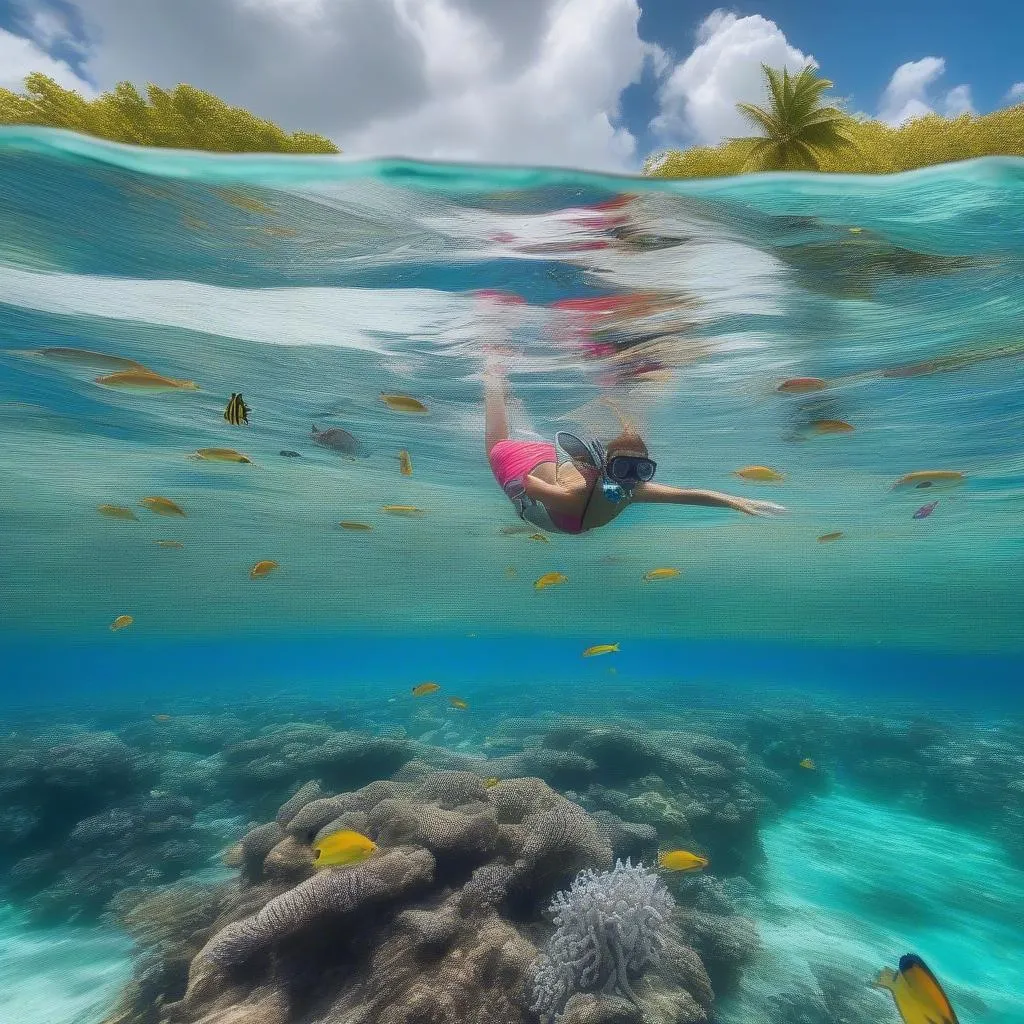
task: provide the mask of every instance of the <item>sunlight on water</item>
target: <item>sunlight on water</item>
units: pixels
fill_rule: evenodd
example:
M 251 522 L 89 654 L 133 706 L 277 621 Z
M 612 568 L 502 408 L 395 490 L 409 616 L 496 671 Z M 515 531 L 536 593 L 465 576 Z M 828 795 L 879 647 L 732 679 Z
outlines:
M 993 159 L 881 179 L 785 175 L 687 183 L 605 177 L 574 171 L 133 150 L 58 132 L 0 128 L 0 715 L 0 1018 L 37 1024 L 307 1024 L 634 1024 L 637 999 L 651 1024 L 883 1024 L 897 1021 L 893 998 L 869 982 L 913 951 L 940 976 L 963 1024 L 1023 1022 L 1024 729 L 1021 724 L 1024 577 L 1024 161 Z M 493 477 L 485 450 L 484 382 L 506 374 L 511 436 L 538 442 L 568 429 L 607 440 L 632 421 L 645 437 L 661 483 L 785 505 L 785 514 L 762 517 L 706 507 L 639 503 L 603 528 L 572 536 L 523 523 Z M 709 859 L 702 872 L 661 875 L 679 906 L 665 960 L 579 986 L 571 1005 L 543 993 L 532 964 L 554 929 L 544 909 L 579 869 L 655 859 L 675 847 Z M 379 850 L 347 875 L 314 873 L 313 844 L 336 828 L 367 832 Z M 161 389 L 131 390 L 141 368 L 162 377 Z M 224 415 L 240 392 L 249 423 Z

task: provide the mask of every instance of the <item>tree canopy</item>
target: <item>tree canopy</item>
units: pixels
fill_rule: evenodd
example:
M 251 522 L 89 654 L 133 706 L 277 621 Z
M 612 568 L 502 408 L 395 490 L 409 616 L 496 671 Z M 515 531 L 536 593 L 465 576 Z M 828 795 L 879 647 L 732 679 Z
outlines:
M 933 113 L 896 127 L 863 117 L 846 116 L 839 108 L 808 104 L 809 97 L 818 102 L 822 89 L 831 84 L 815 77 L 816 94 L 807 90 L 800 101 L 796 96 L 796 84 L 804 73 L 789 79 L 789 93 L 785 92 L 787 73 L 765 68 L 769 86 L 769 102 L 766 109 L 747 104 L 737 105 L 764 133 L 757 137 L 725 140 L 721 145 L 669 151 L 649 157 L 643 172 L 650 176 L 670 178 L 703 178 L 731 176 L 755 170 L 814 169 L 828 173 L 884 174 L 987 156 L 1024 156 L 1024 103 L 980 116 L 968 115 L 948 119 Z M 786 127 L 798 122 L 812 130 L 803 136 L 815 165 L 798 163 L 804 151 L 789 140 L 800 135 L 787 136 Z M 821 144 L 833 132 L 848 144 Z M 779 117 L 780 112 L 801 113 L 801 117 Z M 781 159 L 788 147 L 792 159 Z
M 288 134 L 275 124 L 238 107 L 232 107 L 214 95 L 182 83 L 169 91 L 149 83 L 144 97 L 127 81 L 89 101 L 38 72 L 27 76 L 23 94 L 0 88 L 0 125 L 32 125 L 66 129 L 112 141 L 143 146 L 239 153 L 252 152 L 332 154 L 340 151 L 328 138 L 301 131 Z

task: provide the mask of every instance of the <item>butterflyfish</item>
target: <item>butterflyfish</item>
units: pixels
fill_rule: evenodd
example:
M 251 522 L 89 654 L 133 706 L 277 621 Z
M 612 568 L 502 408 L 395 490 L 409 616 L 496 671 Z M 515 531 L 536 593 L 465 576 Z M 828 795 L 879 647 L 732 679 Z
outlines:
M 373 529 L 371 525 L 356 521 L 340 521 L 338 525 L 342 529 L 350 531 L 369 531 Z
M 586 649 L 581 656 L 585 657 L 590 657 L 612 653 L 620 651 L 619 643 L 613 644 L 601 644 L 592 646 Z
M 757 482 L 776 482 L 784 480 L 784 476 L 770 467 L 756 466 L 748 466 L 735 471 L 735 475 L 745 480 Z
M 815 770 L 816 766 L 815 762 L 810 758 L 804 758 L 799 762 L 799 766 L 804 769 L 811 770 Z
M 353 830 L 342 830 L 327 835 L 316 841 L 312 846 L 315 865 L 318 868 L 342 866 L 362 862 L 372 856 L 377 849 L 376 844 L 367 837 Z
M 252 460 L 247 456 L 233 449 L 228 448 L 212 447 L 212 448 L 199 448 L 190 458 L 206 461 L 217 462 L 252 464 Z
M 552 586 L 559 585 L 568 582 L 568 577 L 564 574 L 560 572 L 550 572 L 539 577 L 534 584 L 535 589 L 542 590 Z
M 199 390 L 198 385 L 191 381 L 166 377 L 144 368 L 132 368 L 96 378 L 95 382 L 103 386 L 145 392 L 166 392 L 178 390 Z
M 398 455 L 400 473 L 404 476 L 411 476 L 413 473 L 412 461 L 408 450 L 401 450 Z
M 820 543 L 828 543 L 833 542 L 843 537 L 844 533 L 841 531 L 835 531 L 818 536 L 817 541 Z
M 704 869 L 710 861 L 705 857 L 686 850 L 678 849 L 665 852 L 658 852 L 658 865 L 667 870 L 684 872 Z
M 98 506 L 98 512 L 106 517 L 125 520 L 137 520 L 136 514 L 129 508 L 108 504 L 102 504 Z
M 458 697 L 452 697 L 448 699 L 450 704 L 454 709 L 464 710 L 468 709 L 469 705 L 467 701 Z
M 541 533 L 534 533 L 529 536 L 530 540 L 539 542 L 550 543 L 550 541 L 548 537 Z
M 380 397 L 383 403 L 392 411 L 408 413 L 428 413 L 427 406 L 418 400 L 409 396 L 398 394 L 389 394 L 381 393 Z
M 440 690 L 440 685 L 434 682 L 424 682 L 412 688 L 411 692 L 413 696 L 418 697 L 431 694 Z
M 407 505 L 384 505 L 381 510 L 391 514 L 408 517 L 415 517 L 423 514 L 424 510 L 415 506 Z
M 181 549 L 184 547 L 183 543 L 177 540 L 157 540 L 155 543 L 160 547 L 170 549 Z
M 251 579 L 257 579 L 266 577 L 273 571 L 279 567 L 279 563 L 272 560 L 263 560 L 254 564 L 251 569 L 249 574 Z
M 906 954 L 900 958 L 897 972 L 887 967 L 880 972 L 872 985 L 890 992 L 899 1013 L 905 1024 L 959 1024 L 957 1016 L 937 979 L 921 958 L 915 954 Z
M 950 486 L 956 485 L 963 482 L 965 478 L 963 472 L 946 470 L 935 470 L 933 471 L 918 471 L 907 474 L 898 479 L 893 486 L 895 489 L 909 487 L 934 486 L 944 484 Z
M 173 501 L 165 497 L 157 496 L 149 496 L 141 499 L 139 503 L 142 506 L 157 514 L 168 516 L 179 516 L 183 517 L 187 514 Z
M 679 569 L 670 567 L 664 567 L 651 570 L 644 574 L 644 580 L 650 582 L 670 579 L 678 577 L 682 574 Z
M 243 399 L 241 393 L 232 393 L 224 412 L 224 418 L 229 424 L 234 425 L 248 424 L 248 414 L 251 410 L 246 404 Z
M 855 428 L 850 424 L 842 420 L 826 419 L 813 421 L 810 425 L 811 430 L 815 433 L 820 434 L 828 434 L 847 433 L 854 432 Z
M 776 390 L 782 393 L 805 393 L 823 390 L 828 387 L 827 381 L 820 378 L 812 377 L 794 377 L 786 380 L 779 384 Z
M 110 626 L 111 631 L 117 631 L 127 627 L 133 624 L 134 620 L 133 616 L 125 614 L 117 616 Z

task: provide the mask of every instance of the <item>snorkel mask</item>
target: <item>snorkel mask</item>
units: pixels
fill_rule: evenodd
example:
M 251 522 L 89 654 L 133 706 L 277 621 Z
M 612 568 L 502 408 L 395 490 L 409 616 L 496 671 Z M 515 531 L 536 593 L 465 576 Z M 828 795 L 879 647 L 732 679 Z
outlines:
M 563 431 L 556 434 L 556 444 L 575 462 L 600 472 L 602 494 L 611 504 L 617 504 L 627 497 L 640 482 L 650 481 L 654 476 L 657 464 L 647 456 L 617 455 L 609 459 L 603 446 L 598 441 L 590 439 L 584 440 L 572 434 Z

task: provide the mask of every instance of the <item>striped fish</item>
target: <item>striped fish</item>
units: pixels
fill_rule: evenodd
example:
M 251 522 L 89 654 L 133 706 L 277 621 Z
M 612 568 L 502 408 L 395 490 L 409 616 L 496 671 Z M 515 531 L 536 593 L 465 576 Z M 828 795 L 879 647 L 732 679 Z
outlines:
M 231 397 L 226 407 L 224 414 L 224 418 L 228 423 L 233 425 L 248 424 L 248 414 L 250 409 L 244 402 L 241 393 L 232 393 Z

